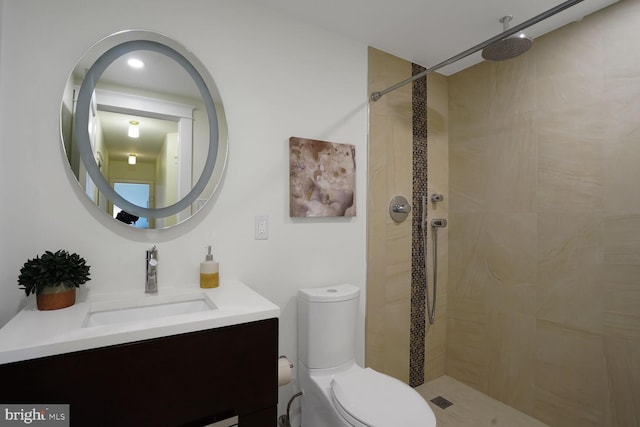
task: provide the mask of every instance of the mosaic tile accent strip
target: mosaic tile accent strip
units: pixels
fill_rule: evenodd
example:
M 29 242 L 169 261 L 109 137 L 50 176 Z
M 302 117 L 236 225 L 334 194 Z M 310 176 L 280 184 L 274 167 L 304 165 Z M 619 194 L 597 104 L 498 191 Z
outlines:
M 412 256 L 411 289 L 410 338 L 409 373 L 409 385 L 415 387 L 424 383 L 426 318 L 425 313 L 425 275 L 423 257 L 424 246 L 421 234 L 422 196 L 427 196 L 427 80 L 425 76 L 413 82 L 412 96 L 413 136 L 413 189 L 412 204 L 414 208 L 412 223 Z M 421 72 L 426 69 L 416 64 L 412 64 L 412 76 Z

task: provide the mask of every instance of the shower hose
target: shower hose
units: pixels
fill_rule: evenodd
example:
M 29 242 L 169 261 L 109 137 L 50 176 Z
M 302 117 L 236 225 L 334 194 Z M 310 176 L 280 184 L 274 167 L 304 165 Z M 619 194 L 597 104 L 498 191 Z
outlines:
M 440 226 L 433 226 L 434 232 L 433 270 L 433 294 L 432 302 L 429 293 L 429 280 L 427 264 L 427 238 L 426 215 L 427 205 L 426 196 L 422 196 L 422 212 L 421 229 L 423 245 L 423 257 L 424 265 L 425 287 L 426 301 L 427 317 L 430 324 L 434 324 L 435 319 L 437 288 L 437 259 L 438 237 L 438 229 Z

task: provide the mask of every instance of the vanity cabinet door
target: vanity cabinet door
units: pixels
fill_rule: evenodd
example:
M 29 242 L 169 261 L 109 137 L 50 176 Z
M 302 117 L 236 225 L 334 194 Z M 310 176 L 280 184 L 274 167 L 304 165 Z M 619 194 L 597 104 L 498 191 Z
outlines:
M 0 388 L 0 403 L 69 404 L 71 426 L 203 426 L 238 415 L 240 427 L 264 426 L 273 427 L 277 421 L 277 380 L 278 318 L 249 323 L 48 357 L 0 365 L 0 376 L 3 384 Z

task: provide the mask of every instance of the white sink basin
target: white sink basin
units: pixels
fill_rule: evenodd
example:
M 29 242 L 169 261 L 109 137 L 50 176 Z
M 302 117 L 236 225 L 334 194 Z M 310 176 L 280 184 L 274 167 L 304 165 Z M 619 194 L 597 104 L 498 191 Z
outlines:
M 208 299 L 204 295 L 197 297 L 190 297 L 190 299 L 175 301 L 145 301 L 136 306 L 131 303 L 123 302 L 112 308 L 100 307 L 94 307 L 88 312 L 82 327 L 89 327 L 150 320 L 172 316 L 176 316 L 208 311 L 218 308 Z

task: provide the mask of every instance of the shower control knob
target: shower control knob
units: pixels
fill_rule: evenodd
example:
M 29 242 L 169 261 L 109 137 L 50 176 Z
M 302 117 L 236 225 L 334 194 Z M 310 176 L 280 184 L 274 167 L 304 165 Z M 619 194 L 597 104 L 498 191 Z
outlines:
M 435 193 L 431 195 L 431 201 L 435 203 L 436 202 L 442 202 L 444 199 L 444 195 Z
M 399 205 L 393 205 L 392 207 L 392 211 L 396 213 L 408 213 L 408 212 L 410 209 L 411 208 L 407 205 L 403 205 L 397 204 Z
M 389 207 L 389 213 L 393 221 L 397 223 L 400 223 L 407 219 L 408 216 L 411 211 L 411 206 L 406 198 L 402 196 L 394 196 L 390 202 Z

